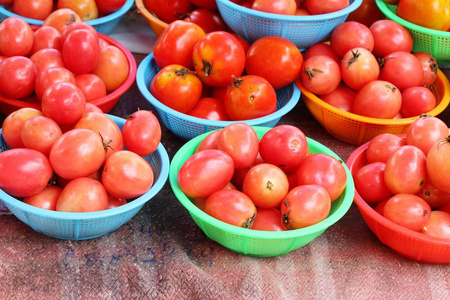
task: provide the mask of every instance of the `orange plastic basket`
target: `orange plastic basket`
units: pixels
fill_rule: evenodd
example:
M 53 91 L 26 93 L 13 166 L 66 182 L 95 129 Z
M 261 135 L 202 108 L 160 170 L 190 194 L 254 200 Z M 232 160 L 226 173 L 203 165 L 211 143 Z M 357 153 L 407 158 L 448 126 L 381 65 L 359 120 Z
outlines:
M 450 264 L 450 239 L 432 237 L 403 227 L 387 219 L 378 213 L 358 194 L 357 190 L 355 190 L 354 201 L 358 208 L 365 222 L 370 229 L 378 238 L 381 242 L 397 253 L 409 259 L 423 263 L 434 264 Z M 353 176 L 361 167 L 367 164 L 366 157 L 366 150 L 369 143 L 365 143 L 354 151 L 345 162 Z
M 329 133 L 336 138 L 350 144 L 359 145 L 369 141 L 376 136 L 382 133 L 402 134 L 406 132 L 410 124 L 420 116 L 414 117 L 398 119 L 383 119 L 367 117 L 362 116 L 344 111 L 333 106 L 323 101 L 305 87 L 300 79 L 295 82 L 301 91 L 303 100 L 308 109 L 314 117 L 324 128 Z M 434 116 L 438 115 L 446 109 L 449 104 L 450 96 L 450 84 L 444 73 L 438 69 L 438 76 L 433 91 L 438 102 L 436 107 L 426 114 Z
M 141 15 L 142 15 L 146 18 L 148 22 L 150 27 L 157 37 L 159 37 L 164 30 L 166 28 L 167 28 L 168 24 L 164 22 L 157 17 L 144 6 L 143 0 L 135 0 L 136 7 L 137 7 Z

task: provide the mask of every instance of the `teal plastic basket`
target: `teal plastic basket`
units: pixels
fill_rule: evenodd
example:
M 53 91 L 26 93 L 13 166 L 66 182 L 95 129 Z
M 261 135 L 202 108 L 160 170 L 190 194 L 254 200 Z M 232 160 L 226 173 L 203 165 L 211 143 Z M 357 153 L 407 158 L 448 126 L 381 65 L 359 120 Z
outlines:
M 87 21 L 86 22 L 94 27 L 98 32 L 106 35 L 110 33 L 118 24 L 125 13 L 128 12 L 134 3 L 134 0 L 127 0 L 123 6 L 118 10 L 108 15 L 95 19 Z M 19 17 L 25 20 L 28 24 L 33 25 L 42 25 L 43 21 L 41 20 L 33 19 L 21 16 L 12 12 L 4 5 L 0 5 L 0 19 L 4 19 L 10 17 Z
M 222 128 L 234 122 L 235 121 L 214 121 L 195 117 L 182 113 L 170 108 L 159 101 L 150 93 L 149 88 L 151 81 L 160 69 L 158 68 L 151 52 L 139 65 L 136 76 L 137 85 L 142 95 L 156 110 L 160 119 L 167 128 L 177 136 L 184 140 L 189 140 L 201 134 Z M 277 97 L 277 111 L 269 115 L 263 117 L 241 121 L 253 126 L 259 126 L 272 127 L 276 125 L 282 116 L 283 116 L 293 109 L 298 102 L 301 94 L 299 88 L 293 83 L 276 91 Z
M 217 5 L 222 18 L 229 27 L 240 36 L 250 42 L 253 42 L 260 38 L 267 36 L 281 36 L 293 42 L 300 50 L 304 50 L 316 43 L 324 40 L 329 36 L 336 26 L 344 22 L 350 13 L 357 9 L 361 4 L 363 0 L 350 0 L 350 5 L 344 9 L 331 13 L 318 15 L 298 16 L 275 14 L 259 11 L 242 6 L 227 0 L 217 0 Z
M 152 155 L 144 157 L 152 166 L 154 173 L 154 183 L 150 190 L 141 196 L 130 201 L 126 204 L 115 208 L 93 212 L 75 213 L 52 211 L 32 206 L 25 203 L 9 195 L 0 188 L 0 201 L 19 219 L 36 231 L 51 237 L 70 240 L 82 240 L 95 238 L 115 231 L 138 213 L 140 209 L 162 189 L 166 182 L 168 177 L 170 161 L 167 152 L 161 143 Z M 108 115 L 121 129 L 124 124 L 126 119 Z M 2 137 L 0 139 L 0 152 L 9 149 Z

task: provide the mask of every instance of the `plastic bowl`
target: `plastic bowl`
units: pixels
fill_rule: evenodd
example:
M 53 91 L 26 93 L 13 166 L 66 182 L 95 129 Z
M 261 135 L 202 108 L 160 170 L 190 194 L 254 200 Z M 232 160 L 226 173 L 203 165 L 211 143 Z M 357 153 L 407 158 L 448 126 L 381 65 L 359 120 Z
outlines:
M 125 93 L 135 81 L 137 65 L 136 61 L 133 55 L 126 47 L 110 37 L 99 33 L 99 36 L 105 40 L 110 44 L 119 48 L 125 55 L 128 61 L 129 69 L 129 74 L 123 84 L 114 91 L 101 98 L 89 102 L 94 104 L 100 108 L 105 113 L 109 112 L 117 103 L 121 95 Z M 34 93 L 26 98 L 18 100 L 5 97 L 0 94 L 0 112 L 6 116 L 20 108 L 29 107 L 40 109 L 40 103 Z
M 169 170 L 169 158 L 164 146 L 160 143 L 157 149 L 152 155 L 144 157 L 152 166 L 154 173 L 154 183 L 150 190 L 141 196 L 121 206 L 114 208 L 95 212 L 75 213 L 52 211 L 43 209 L 29 205 L 9 195 L 0 189 L 0 199 L 9 210 L 18 218 L 36 231 L 51 237 L 62 239 L 77 240 L 92 239 L 112 232 L 116 230 L 137 214 L 142 207 L 160 191 L 167 181 Z M 122 129 L 126 119 L 108 115 Z M 0 152 L 9 149 L 2 137 L 0 140 Z
M 267 13 L 244 7 L 228 0 L 217 0 L 217 5 L 220 13 L 226 24 L 237 34 L 250 42 L 253 42 L 260 38 L 267 36 L 281 36 L 293 42 L 300 50 L 304 50 L 316 43 L 324 40 L 329 36 L 336 26 L 344 22 L 349 14 L 358 8 L 361 4 L 363 0 L 350 0 L 350 5 L 344 9 L 331 13 L 318 15 L 300 16 L 295 16 Z
M 407 258 L 418 262 L 432 264 L 446 264 L 450 263 L 450 239 L 432 237 L 403 227 L 387 219 L 375 211 L 355 190 L 354 201 L 358 208 L 365 222 L 370 229 L 378 238 L 381 242 L 397 253 Z M 363 166 L 367 164 L 366 157 L 366 152 L 369 142 L 367 142 L 356 149 L 349 157 L 346 163 L 352 174 L 355 174 Z
M 106 16 L 91 20 L 85 21 L 87 23 L 93 26 L 98 32 L 106 35 L 110 33 L 117 25 L 120 21 L 123 15 L 131 8 L 134 3 L 134 0 L 126 0 L 125 4 L 118 10 Z M 33 19 L 21 16 L 12 12 L 4 5 L 0 5 L 0 19 L 4 19 L 10 17 L 19 17 L 25 20 L 28 24 L 33 25 L 42 25 L 43 21 L 41 20 Z
M 157 37 L 159 37 L 164 30 L 164 29 L 168 27 L 168 23 L 165 22 L 161 20 L 157 17 L 145 7 L 143 0 L 135 0 L 136 7 L 138 8 L 140 14 L 144 16 L 144 17 L 147 21 L 150 27 Z
M 437 61 L 441 65 L 450 65 L 450 32 L 431 29 L 420 26 L 407 21 L 397 16 L 396 13 L 397 5 L 391 5 L 386 3 L 382 0 L 376 0 L 377 5 L 381 11 L 387 18 L 396 22 L 403 26 L 411 33 L 413 40 L 413 52 L 425 52 L 431 54 Z
M 302 93 L 302 98 L 308 109 L 315 118 L 324 128 L 329 133 L 336 138 L 350 144 L 359 145 L 369 141 L 379 134 L 384 133 L 400 134 L 406 132 L 410 124 L 420 116 L 400 119 L 382 119 L 362 116 L 344 111 L 333 106 L 327 103 L 312 93 L 302 84 L 301 80 L 295 81 Z M 439 70 L 438 75 L 433 92 L 436 96 L 437 106 L 426 114 L 436 116 L 444 111 L 449 104 L 450 98 L 450 84 L 444 73 Z
M 210 239 L 235 252 L 249 256 L 266 257 L 282 255 L 304 246 L 312 241 L 321 234 L 329 227 L 342 218 L 348 211 L 353 201 L 354 193 L 354 184 L 348 168 L 344 165 L 347 175 L 347 185 L 343 193 L 337 200 L 333 201 L 329 216 L 324 220 L 311 226 L 300 229 L 277 232 L 253 230 L 242 228 L 225 223 L 210 216 L 195 206 L 192 202 L 180 189 L 177 179 L 177 175 L 179 170 L 185 161 L 194 153 L 197 146 L 209 133 L 206 133 L 191 140 L 181 147 L 172 159 L 169 175 L 169 179 L 171 187 L 175 195 L 180 202 L 188 211 L 194 221 Z M 326 153 L 341 160 L 333 151 L 318 142 L 308 138 L 308 143 L 311 153 Z M 270 128 L 265 127 L 253 127 L 260 139 Z
M 201 134 L 224 127 L 235 121 L 212 121 L 187 115 L 174 110 L 163 104 L 154 97 L 149 90 L 150 83 L 159 70 L 151 52 L 141 63 L 138 68 L 136 78 L 137 85 L 141 93 L 148 102 L 156 109 L 160 119 L 169 130 L 182 139 L 187 140 L 191 139 Z M 261 126 L 272 127 L 276 125 L 280 118 L 293 109 L 298 102 L 301 94 L 299 89 L 293 83 L 276 91 L 277 95 L 277 111 L 267 116 L 248 120 L 241 121 L 253 126 Z

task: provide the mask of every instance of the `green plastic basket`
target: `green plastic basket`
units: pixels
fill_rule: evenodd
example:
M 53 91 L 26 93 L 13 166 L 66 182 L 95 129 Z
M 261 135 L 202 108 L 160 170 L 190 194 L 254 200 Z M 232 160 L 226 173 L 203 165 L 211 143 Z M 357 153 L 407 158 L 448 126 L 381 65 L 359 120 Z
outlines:
M 430 29 L 409 22 L 397 16 L 396 13 L 397 6 L 387 4 L 382 0 L 375 0 L 377 5 L 381 11 L 387 18 L 396 22 L 403 26 L 411 33 L 413 40 L 413 52 L 425 52 L 431 54 L 438 62 L 441 68 L 444 68 L 447 64 L 450 68 L 450 32 Z
M 347 167 L 343 162 L 347 175 L 347 185 L 342 195 L 337 200 L 333 201 L 330 213 L 327 219 L 308 227 L 300 229 L 277 232 L 253 230 L 242 228 L 225 223 L 210 216 L 195 206 L 190 199 L 181 191 L 177 181 L 177 175 L 179 170 L 185 161 L 194 153 L 197 146 L 210 132 L 208 132 L 194 138 L 181 147 L 172 159 L 169 172 L 169 179 L 171 187 L 175 195 L 184 207 L 187 209 L 194 221 L 210 239 L 235 252 L 246 255 L 258 257 L 268 257 L 282 255 L 304 246 L 312 241 L 344 216 L 352 204 L 355 191 L 352 176 Z M 307 137 L 311 153 L 326 153 L 341 160 L 333 151 L 318 142 Z M 265 127 L 253 127 L 260 139 L 271 128 Z

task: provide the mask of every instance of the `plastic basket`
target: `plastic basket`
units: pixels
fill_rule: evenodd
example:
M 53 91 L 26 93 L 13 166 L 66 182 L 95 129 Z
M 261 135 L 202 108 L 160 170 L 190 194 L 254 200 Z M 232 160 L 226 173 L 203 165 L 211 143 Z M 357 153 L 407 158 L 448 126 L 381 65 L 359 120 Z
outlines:
M 344 9 L 331 13 L 318 15 L 300 16 L 295 16 L 275 14 L 259 11 L 239 5 L 228 0 L 217 0 L 217 5 L 220 13 L 224 21 L 237 34 L 250 42 L 253 42 L 260 38 L 267 36 L 281 36 L 293 42 L 300 50 L 304 50 L 316 43 L 324 40 L 329 36 L 336 26 L 344 22 L 350 13 L 357 9 L 361 4 L 363 0 L 350 0 L 350 5 Z
M 343 193 L 337 200 L 333 201 L 329 216 L 324 220 L 311 226 L 300 229 L 276 232 L 254 230 L 242 228 L 225 223 L 208 215 L 194 205 L 190 199 L 180 190 L 177 180 L 177 174 L 182 165 L 195 151 L 198 145 L 209 133 L 206 133 L 191 140 L 181 147 L 172 159 L 169 175 L 169 179 L 171 187 L 175 195 L 184 207 L 187 209 L 194 221 L 210 239 L 237 253 L 251 256 L 266 257 L 282 255 L 304 246 L 309 243 L 344 216 L 352 204 L 354 195 L 354 184 L 348 168 L 344 165 L 347 175 L 347 185 Z M 311 153 L 326 153 L 340 160 L 340 158 L 331 150 L 318 142 L 308 138 L 308 143 Z M 260 139 L 270 128 L 265 127 L 253 127 Z
M 145 6 L 143 0 L 135 0 L 136 7 L 138 8 L 139 12 L 147 21 L 150 27 L 157 37 L 159 37 L 164 30 L 168 25 L 169 24 L 161 20 L 148 10 Z
M 406 132 L 410 124 L 420 116 L 414 117 L 398 119 L 381 119 L 362 116 L 344 111 L 333 106 L 327 103 L 312 93 L 302 84 L 301 80 L 295 81 L 302 93 L 302 98 L 308 109 L 314 117 L 323 127 L 326 131 L 336 138 L 350 144 L 359 145 L 369 141 L 379 134 L 384 133 L 400 134 Z M 445 110 L 449 104 L 450 98 L 450 85 L 448 80 L 443 72 L 439 70 L 437 79 L 435 85 L 432 90 L 437 100 L 437 106 L 426 114 L 436 116 Z
M 381 242 L 397 253 L 409 259 L 423 263 L 436 264 L 446 264 L 450 263 L 450 239 L 432 237 L 403 227 L 387 219 L 375 211 L 355 190 L 354 200 L 365 222 L 370 229 L 378 238 Z M 355 174 L 363 166 L 367 164 L 366 157 L 366 151 L 368 146 L 368 142 L 355 150 L 349 157 L 346 163 L 352 174 Z
M 96 19 L 85 21 L 94 27 L 98 32 L 106 35 L 110 33 L 118 24 L 125 13 L 128 12 L 134 3 L 134 0 L 126 0 L 125 4 L 118 10 L 108 15 Z M 12 12 L 4 5 L 0 5 L 0 19 L 2 19 L 14 16 L 19 17 L 25 20 L 28 24 L 33 25 L 42 25 L 43 21 L 41 20 L 33 19 L 21 16 Z
M 185 140 L 191 139 L 201 134 L 224 127 L 234 122 L 232 121 L 215 121 L 194 117 L 181 113 L 170 108 L 158 101 L 149 91 L 149 87 L 152 80 L 159 70 L 151 52 L 141 63 L 138 68 L 136 78 L 137 85 L 141 93 L 148 102 L 153 105 L 164 125 L 177 136 Z M 293 83 L 276 91 L 277 95 L 277 111 L 267 116 L 248 120 L 241 121 L 253 126 L 258 126 L 273 127 L 278 123 L 279 119 L 293 109 L 298 102 L 301 94 L 299 89 Z
M 420 26 L 407 21 L 397 16 L 396 13 L 397 6 L 395 5 L 386 4 L 383 0 L 376 0 L 377 5 L 381 11 L 387 18 L 396 22 L 403 26 L 411 33 L 413 40 L 413 52 L 425 52 L 431 54 L 437 61 L 441 65 L 450 65 L 450 32 L 431 29 Z
M 118 47 L 125 55 L 127 59 L 129 67 L 129 74 L 123 84 L 114 91 L 101 98 L 89 102 L 101 108 L 103 112 L 107 113 L 116 105 L 120 98 L 131 86 L 134 83 L 136 76 L 137 63 L 133 55 L 126 47 L 110 37 L 99 33 L 99 36 L 105 40 L 111 45 Z M 20 100 L 8 98 L 0 95 L 0 112 L 6 116 L 20 108 L 28 107 L 40 109 L 40 103 L 34 93 L 30 96 Z
M 0 189 L 0 199 L 9 210 L 18 218 L 36 231 L 55 238 L 73 240 L 79 240 L 90 239 L 110 233 L 116 230 L 138 213 L 143 206 L 160 191 L 167 181 L 169 170 L 169 158 L 164 146 L 160 143 L 157 149 L 152 155 L 144 157 L 151 165 L 154 172 L 154 183 L 150 190 L 141 196 L 121 206 L 114 208 L 95 212 L 75 213 L 52 211 L 43 209 L 29 205 L 9 195 Z M 122 129 L 126 119 L 108 115 Z M 0 151 L 4 151 L 8 148 L 2 137 L 0 140 Z

